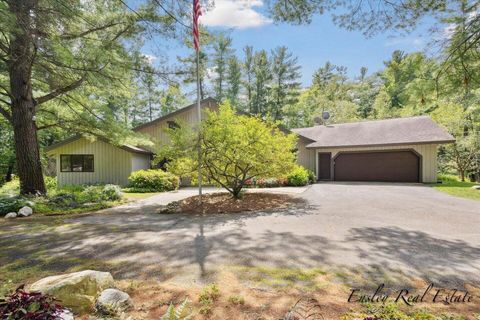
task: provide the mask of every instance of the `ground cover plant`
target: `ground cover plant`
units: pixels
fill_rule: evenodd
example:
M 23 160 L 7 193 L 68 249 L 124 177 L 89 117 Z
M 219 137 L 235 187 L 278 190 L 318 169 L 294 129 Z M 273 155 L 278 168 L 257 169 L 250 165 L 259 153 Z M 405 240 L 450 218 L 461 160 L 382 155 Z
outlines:
M 10 212 L 16 212 L 24 206 L 28 206 L 32 208 L 34 213 L 49 214 L 77 213 L 97 210 L 110 207 L 122 203 L 124 198 L 122 190 L 119 186 L 110 184 L 104 185 L 69 185 L 57 188 L 56 178 L 46 177 L 48 189 L 47 195 L 37 196 L 19 196 L 19 181 L 15 179 L 3 185 L 0 189 L 0 217 Z
M 54 297 L 37 292 L 29 292 L 22 289 L 24 288 L 18 288 L 15 292 L 2 299 L 0 297 L 0 319 L 16 319 L 43 320 L 54 320 L 58 319 L 59 315 L 62 311 L 62 308 L 59 303 Z

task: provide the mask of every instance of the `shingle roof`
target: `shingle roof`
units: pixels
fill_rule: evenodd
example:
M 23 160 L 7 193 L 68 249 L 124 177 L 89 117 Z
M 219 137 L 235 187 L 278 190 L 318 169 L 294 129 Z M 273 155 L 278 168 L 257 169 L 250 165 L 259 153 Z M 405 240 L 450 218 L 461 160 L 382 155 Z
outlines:
M 196 103 L 184 107 L 176 110 L 164 116 L 158 118 L 152 121 L 138 126 L 132 129 L 133 131 L 137 131 L 142 128 L 152 125 L 167 118 L 174 116 L 193 108 L 196 107 Z M 71 137 L 50 146 L 44 147 L 45 151 L 49 152 L 62 146 L 82 138 L 83 137 L 79 134 Z M 146 149 L 137 146 L 127 145 L 122 145 L 118 147 L 130 152 L 137 153 L 152 154 L 152 152 Z M 212 103 L 217 104 L 216 100 L 210 97 L 201 100 L 201 107 L 204 108 L 208 106 Z M 110 143 L 106 138 L 98 137 L 98 139 L 108 143 Z
M 176 110 L 170 113 L 165 115 L 146 123 L 140 125 L 132 129 L 133 131 L 137 131 L 141 129 L 155 124 L 167 118 L 169 118 L 179 114 L 180 113 L 187 111 L 197 106 L 197 102 Z M 217 104 L 216 100 L 210 97 L 208 97 L 202 100 L 201 101 L 201 108 L 209 107 L 211 103 L 213 104 Z
M 447 132 L 438 125 L 428 116 L 413 117 L 379 120 L 327 125 L 321 125 L 305 128 L 292 129 L 296 134 L 313 141 L 305 147 L 309 148 L 344 147 L 384 145 L 420 144 L 433 143 L 450 143 L 455 141 L 454 137 Z
M 80 134 L 76 134 L 78 135 L 73 136 L 50 146 L 45 147 L 44 150 L 48 152 L 50 152 L 58 148 L 80 139 L 83 138 Z M 146 149 L 135 146 L 125 144 L 120 146 L 119 147 L 129 152 L 147 154 L 152 154 L 152 152 Z M 101 137 L 97 137 L 98 140 L 109 143 L 111 142 L 106 139 Z

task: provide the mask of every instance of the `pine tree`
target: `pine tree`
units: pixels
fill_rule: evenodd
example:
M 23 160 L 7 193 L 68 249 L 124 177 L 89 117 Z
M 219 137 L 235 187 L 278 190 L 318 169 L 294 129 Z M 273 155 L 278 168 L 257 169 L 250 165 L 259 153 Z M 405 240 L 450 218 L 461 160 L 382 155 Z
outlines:
M 177 84 L 170 84 L 166 90 L 162 94 L 160 100 L 160 116 L 164 116 L 184 106 L 187 102 L 186 98 Z
M 234 55 L 228 60 L 227 83 L 227 93 L 226 97 L 234 108 L 238 109 L 240 108 L 239 103 L 239 95 L 241 83 L 241 65 L 238 59 Z
M 271 65 L 272 71 L 272 84 L 270 110 L 271 116 L 276 120 L 281 120 L 283 117 L 283 109 L 294 104 L 298 101 L 298 98 L 300 87 L 299 79 L 301 75 L 297 57 L 294 57 L 293 54 L 288 52 L 286 47 L 282 46 L 275 49 L 272 53 Z
M 108 135 L 118 142 L 131 134 L 112 114 L 118 96 L 128 97 L 130 91 L 137 48 L 133 46 L 139 34 L 147 31 L 146 23 L 155 24 L 157 30 L 162 30 L 164 35 L 175 33 L 172 18 L 156 14 L 157 7 L 150 3 L 138 6 L 134 12 L 118 1 L 105 0 L 100 3 L 89 1 L 28 0 L 2 0 L 0 4 L 0 27 L 3 35 L 0 39 L 0 69 L 2 73 L 0 80 L 0 114 L 13 126 L 15 151 L 22 194 L 46 194 L 46 189 L 42 173 L 38 136 L 38 131 L 55 127 L 66 127 L 81 133 L 103 136 Z
M 252 107 L 251 114 L 259 114 L 263 116 L 267 115 L 268 109 L 268 104 L 270 91 L 271 71 L 271 67 L 265 50 L 262 50 L 255 53 L 253 59 L 253 64 L 254 84 L 252 98 Z
M 254 81 L 255 77 L 254 68 L 254 55 L 252 46 L 247 46 L 243 49 L 244 53 L 244 60 L 242 66 L 243 72 L 244 74 L 243 85 L 245 89 L 246 103 L 245 109 L 249 112 L 253 114 L 253 101 Z
M 218 101 L 222 101 L 225 97 L 225 84 L 227 76 L 228 68 L 228 61 L 232 55 L 233 51 L 231 47 L 232 39 L 222 34 L 217 38 L 213 45 L 214 50 L 213 57 L 213 67 L 215 72 L 214 85 L 214 89 L 215 97 Z

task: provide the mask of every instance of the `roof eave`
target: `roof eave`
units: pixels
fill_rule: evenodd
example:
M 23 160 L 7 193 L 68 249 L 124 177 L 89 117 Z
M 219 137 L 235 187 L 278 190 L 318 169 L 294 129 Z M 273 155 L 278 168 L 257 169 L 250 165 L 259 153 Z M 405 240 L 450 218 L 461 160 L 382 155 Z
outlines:
M 310 144 L 305 147 L 308 149 L 317 149 L 340 148 L 344 148 L 367 147 L 379 147 L 390 146 L 413 145 L 436 144 L 446 144 L 453 143 L 457 140 L 453 139 L 449 139 L 447 140 L 443 140 L 421 141 L 403 142 L 393 143 L 371 144 L 366 144 L 344 145 L 338 145 L 320 146 L 316 145 L 315 146 L 316 142 Z
M 198 103 L 194 103 L 180 109 L 178 109 L 170 113 L 165 115 L 146 123 L 140 125 L 133 128 L 132 131 L 137 131 L 155 124 L 161 121 L 169 118 L 189 110 L 196 106 L 197 104 Z M 207 102 L 211 102 L 216 103 L 218 102 L 214 99 L 210 97 L 204 99 L 199 103 L 203 104 Z M 202 106 L 203 109 L 206 106 Z

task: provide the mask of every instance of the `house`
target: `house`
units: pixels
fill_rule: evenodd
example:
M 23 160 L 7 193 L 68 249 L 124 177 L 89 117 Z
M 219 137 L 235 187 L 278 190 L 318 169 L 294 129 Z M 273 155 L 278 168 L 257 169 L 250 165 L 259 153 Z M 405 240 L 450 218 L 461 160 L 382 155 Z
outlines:
M 353 181 L 426 182 L 437 182 L 437 149 L 440 144 L 454 142 L 454 138 L 427 116 L 315 126 L 308 128 L 300 128 L 291 130 L 298 134 L 298 163 L 316 173 L 318 180 Z M 127 186 L 129 175 L 134 171 L 150 168 L 154 150 L 127 145 L 116 146 L 101 138 L 92 142 L 80 136 L 76 136 L 47 148 L 47 155 L 55 157 L 58 185 L 77 184 L 110 183 Z M 149 135 L 156 145 L 169 142 L 165 129 L 177 126 L 180 122 L 191 126 L 198 122 L 195 103 L 154 120 L 136 127 L 134 131 Z M 209 98 L 201 101 L 202 109 L 218 110 L 218 105 L 215 100 Z
M 432 183 L 437 181 L 437 150 L 439 145 L 454 142 L 454 138 L 439 126 L 428 116 L 413 117 L 339 124 L 322 125 L 306 128 L 300 128 L 291 130 L 299 135 L 298 150 L 298 163 L 315 172 L 318 180 L 349 181 L 415 182 Z
M 128 178 L 133 171 L 151 168 L 151 161 L 153 157 L 153 149 L 144 148 L 128 145 L 116 146 L 103 139 L 98 139 L 93 142 L 78 135 L 46 148 L 47 155 L 55 159 L 58 185 L 108 183 L 124 186 L 128 185 Z M 193 125 L 198 122 L 196 103 L 177 110 L 169 114 L 134 128 L 133 131 L 149 135 L 154 143 L 168 143 L 168 136 L 165 131 L 166 128 L 178 126 L 178 123 L 184 123 L 188 125 Z M 209 98 L 201 101 L 201 109 L 218 110 L 218 105 L 214 99 Z

